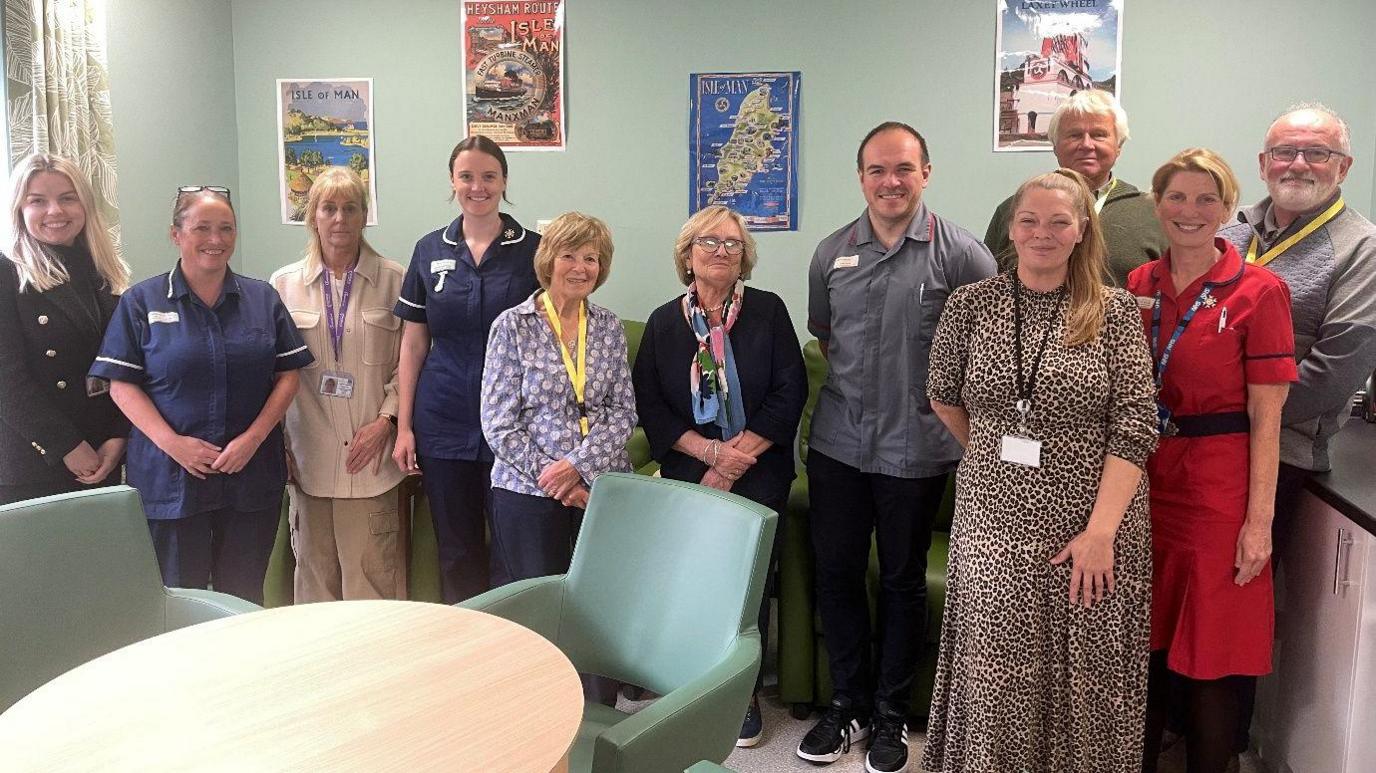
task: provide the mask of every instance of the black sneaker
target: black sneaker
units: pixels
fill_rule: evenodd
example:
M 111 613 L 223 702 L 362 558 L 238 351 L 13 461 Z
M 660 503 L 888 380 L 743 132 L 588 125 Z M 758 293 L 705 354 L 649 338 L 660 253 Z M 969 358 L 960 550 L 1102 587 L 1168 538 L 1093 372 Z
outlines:
M 757 698 L 752 698 L 742 725 L 739 736 L 736 742 L 736 747 L 753 747 L 761 740 L 763 726 L 762 717 Z
M 873 735 L 866 758 L 865 768 L 868 773 L 902 773 L 907 770 L 908 760 L 908 748 L 907 727 L 904 715 L 900 712 L 888 710 L 881 706 L 880 710 L 875 712 L 873 720 Z
M 841 697 L 835 697 L 818 722 L 806 735 L 795 751 L 800 758 L 816 763 L 832 763 L 848 751 L 851 744 L 867 737 L 870 731 L 868 713 L 854 710 L 849 701 Z

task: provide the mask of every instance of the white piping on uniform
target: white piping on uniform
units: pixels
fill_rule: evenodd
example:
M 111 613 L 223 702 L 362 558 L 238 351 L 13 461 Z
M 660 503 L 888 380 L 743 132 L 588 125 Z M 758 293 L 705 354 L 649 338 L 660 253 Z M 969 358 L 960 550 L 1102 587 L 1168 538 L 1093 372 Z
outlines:
M 146 369 L 143 367 L 135 364 L 112 358 L 103 356 L 98 356 L 94 359 L 97 361 L 101 361 L 141 371 Z
M 308 348 L 305 344 L 295 349 L 277 354 L 276 357 L 279 358 L 285 357 L 304 351 Z

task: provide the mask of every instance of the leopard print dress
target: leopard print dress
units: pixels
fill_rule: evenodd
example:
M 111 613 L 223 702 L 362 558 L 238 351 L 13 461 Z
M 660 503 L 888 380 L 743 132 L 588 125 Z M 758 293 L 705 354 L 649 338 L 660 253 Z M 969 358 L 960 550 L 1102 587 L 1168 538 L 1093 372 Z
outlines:
M 1115 592 L 1091 609 L 1069 605 L 1070 562 L 1054 567 L 1048 561 L 1085 527 L 1095 500 L 1106 453 L 1143 467 L 1156 442 L 1155 406 L 1150 359 L 1135 301 L 1125 291 L 1107 288 L 1105 327 L 1096 341 L 1070 348 L 1062 345 L 1064 314 L 1055 320 L 1059 294 L 1023 291 L 1025 374 L 1049 324 L 1054 325 L 1037 377 L 1026 432 L 1019 433 L 1015 397 L 1012 279 L 1005 273 L 957 290 L 946 303 L 931 350 L 928 396 L 933 400 L 966 408 L 970 417 L 970 441 L 957 473 L 956 506 L 950 541 L 948 591 L 923 766 L 944 773 L 1137 773 L 1141 765 L 1148 655 L 1151 554 L 1147 490 L 1144 476 L 1127 509 L 1115 541 Z M 1020 433 L 1042 441 L 1040 469 L 1001 462 L 1001 437 Z

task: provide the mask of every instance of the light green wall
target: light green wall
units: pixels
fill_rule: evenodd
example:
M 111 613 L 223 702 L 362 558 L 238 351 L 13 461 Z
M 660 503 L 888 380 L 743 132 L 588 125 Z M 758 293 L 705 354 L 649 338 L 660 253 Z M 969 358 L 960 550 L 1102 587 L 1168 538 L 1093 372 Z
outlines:
M 812 0 L 795 2 L 571 0 L 568 15 L 568 152 L 511 154 L 510 211 L 527 225 L 575 207 L 608 220 L 618 245 L 611 279 L 595 298 L 624 316 L 642 317 L 677 291 L 667 253 L 687 213 L 687 84 L 690 71 L 802 70 L 800 232 L 758 235 L 761 258 L 753 283 L 782 293 L 801 329 L 805 307 L 806 265 L 817 240 L 860 213 L 863 205 L 854 170 L 855 145 L 869 127 L 886 118 L 908 121 L 927 134 L 935 166 L 926 201 L 937 211 L 981 235 L 993 208 L 1021 179 L 1054 163 L 1051 154 L 994 154 L 990 149 L 995 3 L 880 0 L 850 5 Z M 231 0 L 232 30 L 219 4 L 118 0 L 111 15 L 117 22 L 122 8 L 167 8 L 157 23 L 123 35 L 125 43 L 161 47 L 149 67 L 176 60 L 178 88 L 150 87 L 151 74 L 114 67 L 117 83 L 117 131 L 123 127 L 121 95 L 140 91 L 146 129 L 139 137 L 120 136 L 122 175 L 136 159 L 158 158 L 153 212 L 155 231 L 163 227 L 168 185 L 220 170 L 237 154 L 241 268 L 260 277 L 300 254 L 303 228 L 278 223 L 274 79 L 281 77 L 374 77 L 380 222 L 368 237 L 384 253 L 405 263 L 416 237 L 453 219 L 444 165 L 460 127 L 459 1 Z M 1351 203 L 1371 211 L 1376 142 L 1376 98 L 1363 57 L 1365 31 L 1376 28 L 1376 4 L 1353 0 L 1325 4 L 1318 24 L 1297 21 L 1293 3 L 1229 0 L 1205 3 L 1129 1 L 1125 16 L 1123 95 L 1133 132 L 1117 171 L 1127 180 L 1144 185 L 1157 164 L 1189 144 L 1215 147 L 1234 163 L 1242 178 L 1244 202 L 1263 196 L 1254 158 L 1272 115 L 1299 99 L 1323 100 L 1350 118 L 1358 160 L 1345 188 Z M 208 110 L 216 128 L 238 122 L 237 138 L 216 132 L 211 142 L 173 140 L 178 151 L 166 154 L 168 127 L 184 127 L 180 112 L 165 106 L 168 93 L 181 93 L 187 113 Z M 184 58 L 174 51 L 204 47 L 202 62 L 233 68 L 232 84 L 222 72 L 188 72 Z M 234 99 L 234 115 L 225 120 L 224 98 Z M 121 192 L 141 190 L 127 176 Z
M 234 96 L 235 81 L 230 6 L 227 0 L 110 0 L 108 14 L 109 62 L 123 247 L 136 280 L 165 271 L 177 255 L 167 236 L 172 202 L 177 187 L 184 184 L 222 184 L 238 194 L 238 143 Z

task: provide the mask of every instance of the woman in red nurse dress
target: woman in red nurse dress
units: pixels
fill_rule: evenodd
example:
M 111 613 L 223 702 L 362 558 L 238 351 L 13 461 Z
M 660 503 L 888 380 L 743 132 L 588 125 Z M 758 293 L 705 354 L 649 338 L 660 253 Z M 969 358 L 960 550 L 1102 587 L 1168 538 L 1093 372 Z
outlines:
M 1127 288 L 1137 297 L 1157 372 L 1160 442 L 1147 467 L 1150 483 L 1153 551 L 1152 649 L 1144 771 L 1154 772 L 1171 672 L 1182 685 L 1188 773 L 1222 773 L 1233 755 L 1232 742 L 1238 715 L 1237 681 L 1270 673 L 1274 617 L 1270 533 L 1279 450 L 1280 415 L 1289 384 L 1297 378 L 1289 292 L 1284 282 L 1263 267 L 1246 264 L 1232 244 L 1212 235 L 1233 212 L 1239 192 L 1235 176 L 1223 160 L 1208 150 L 1192 149 L 1180 153 L 1157 171 L 1152 183 L 1157 215 L 1171 245 L 1166 255 L 1131 272 Z

